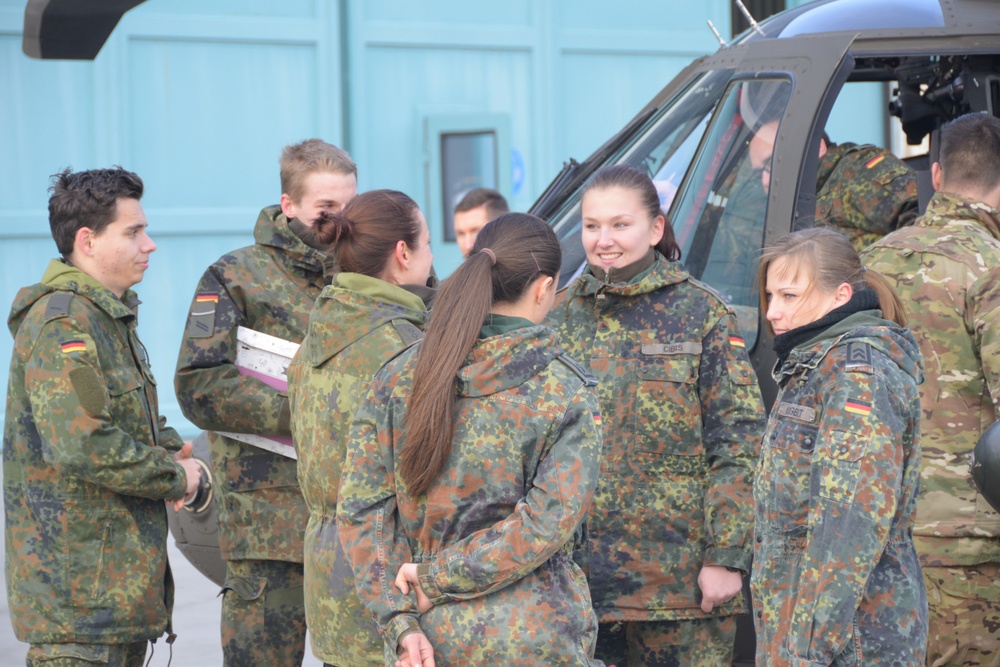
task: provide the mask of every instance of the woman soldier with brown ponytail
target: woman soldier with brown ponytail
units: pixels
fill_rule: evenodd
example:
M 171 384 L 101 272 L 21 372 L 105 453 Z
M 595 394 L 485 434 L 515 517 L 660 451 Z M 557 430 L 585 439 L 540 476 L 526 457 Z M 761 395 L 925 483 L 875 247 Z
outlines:
M 310 230 L 328 255 L 335 258 L 340 271 L 318 297 L 309 318 L 307 334 L 287 371 L 292 419 L 291 426 L 298 456 L 297 475 L 310 513 L 304 539 L 304 597 L 313 653 L 327 664 L 372 667 L 383 665 L 381 639 L 356 593 L 351 568 L 340 547 L 336 531 L 336 505 L 350 424 L 373 376 L 383 364 L 418 339 L 426 320 L 426 304 L 432 293 L 427 285 L 433 259 L 427 225 L 418 205 L 406 194 L 391 190 L 373 190 L 354 197 L 339 214 L 322 214 Z
M 552 304 L 562 255 L 556 237 L 546 224 L 530 215 L 511 213 L 494 220 L 481 230 L 470 256 L 440 288 L 423 342 L 388 363 L 377 375 L 353 423 L 338 507 L 339 534 L 355 573 L 359 594 L 383 632 L 387 660 L 403 666 L 496 665 L 602 665 L 593 659 L 597 626 L 583 573 L 573 561 L 574 535 L 587 513 L 598 476 L 601 441 L 594 377 L 564 355 L 551 329 L 540 325 Z

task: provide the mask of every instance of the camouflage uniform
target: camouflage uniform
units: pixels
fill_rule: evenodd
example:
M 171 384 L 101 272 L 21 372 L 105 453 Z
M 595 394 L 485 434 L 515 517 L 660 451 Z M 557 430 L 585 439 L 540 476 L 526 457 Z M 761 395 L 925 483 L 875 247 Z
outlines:
M 927 380 L 921 389 L 923 449 L 922 484 L 914 533 L 927 584 L 930 612 L 929 665 L 1000 665 L 1000 539 L 1000 517 L 977 492 L 969 469 L 970 455 L 984 429 L 1000 417 L 1000 274 L 1000 213 L 988 206 L 963 197 L 939 192 L 933 196 L 925 214 L 913 226 L 893 233 L 867 249 L 866 264 L 886 277 L 909 308 L 909 321 L 925 359 Z
M 174 587 L 167 568 L 165 501 L 184 497 L 187 476 L 171 454 L 184 445 L 158 414 L 156 387 L 144 349 L 136 334 L 137 295 L 129 289 L 120 299 L 94 279 L 69 264 L 52 260 L 40 283 L 20 290 L 12 307 L 8 325 L 15 339 L 8 390 L 3 452 L 6 572 L 10 617 L 17 639 L 33 644 L 30 658 L 101 659 L 134 643 L 139 665 L 145 652 L 144 643 L 169 632 Z
M 303 538 L 308 512 L 297 481 L 296 461 L 223 436 L 216 431 L 290 436 L 290 413 L 287 396 L 257 379 L 240 374 L 235 364 L 238 325 L 297 343 L 304 337 L 311 307 L 324 286 L 325 254 L 305 244 L 292 230 L 278 206 L 262 209 L 254 231 L 255 245 L 226 254 L 206 270 L 196 290 L 178 360 L 174 386 L 184 415 L 199 427 L 209 431 L 212 470 L 215 475 L 221 551 L 228 564 L 223 605 L 223 647 L 227 664 L 300 665 L 305 649 L 305 620 L 301 586 Z
M 426 317 L 424 302 L 411 292 L 381 280 L 354 273 L 341 273 L 321 294 L 310 316 L 308 333 L 288 370 L 289 396 L 292 409 L 292 431 L 296 445 L 299 481 L 310 513 L 306 529 L 304 557 L 306 613 L 314 654 L 328 664 L 357 667 L 383 665 L 383 644 L 373 620 L 358 598 L 352 570 L 337 536 L 336 516 L 337 500 L 351 422 L 372 379 L 382 365 L 421 337 Z
M 912 536 L 919 481 L 920 441 L 918 384 L 923 378 L 918 347 L 910 332 L 882 319 L 878 309 L 853 313 L 797 347 L 773 370 L 779 392 L 768 422 L 754 488 L 756 541 L 751 581 L 757 638 L 757 665 L 773 667 L 819 665 L 879 667 L 923 665 L 927 632 L 927 600 Z
M 417 348 L 406 351 L 379 372 L 359 411 L 351 431 L 338 509 L 339 533 L 357 577 L 358 591 L 384 633 L 386 664 L 392 665 L 399 640 L 410 631 L 423 631 L 433 646 L 438 667 L 497 664 L 524 667 L 543 665 L 601 665 L 592 659 L 597 627 L 584 575 L 572 558 L 574 533 L 587 514 L 600 468 L 599 414 L 591 375 L 563 356 L 552 331 L 519 318 L 493 318 L 502 326 L 488 328 L 458 373 L 455 439 L 443 472 L 425 496 L 410 497 L 396 467 L 396 452 L 406 445 L 403 431 Z M 421 587 L 436 606 L 418 617 L 414 595 L 402 596 L 392 583 L 401 564 L 417 562 Z
M 741 595 L 708 613 L 702 612 L 698 576 L 704 564 L 749 571 L 752 512 L 750 479 L 765 421 L 760 392 L 731 308 L 709 288 L 691 278 L 677 262 L 669 262 L 657 253 L 636 264 L 652 264 L 626 282 L 602 281 L 590 267 L 562 296 L 549 317 L 562 321 L 558 329 L 562 345 L 598 377 L 604 438 L 602 473 L 588 523 L 590 531 L 589 580 L 595 608 L 601 623 L 669 621 L 662 632 L 676 634 L 676 621 L 715 618 L 710 622 L 690 625 L 707 627 L 720 624 L 717 619 L 747 610 Z M 707 663 L 722 664 L 730 659 L 735 625 L 723 620 L 731 632 L 718 633 L 712 646 L 706 636 L 700 652 Z M 651 664 L 668 664 L 686 650 L 662 648 L 645 659 Z
M 898 228 L 911 224 L 918 215 L 917 181 L 914 171 L 890 152 L 875 145 L 829 144 L 826 154 L 821 158 L 817 176 L 817 202 L 816 219 L 818 224 L 832 227 L 849 238 L 857 251 Z

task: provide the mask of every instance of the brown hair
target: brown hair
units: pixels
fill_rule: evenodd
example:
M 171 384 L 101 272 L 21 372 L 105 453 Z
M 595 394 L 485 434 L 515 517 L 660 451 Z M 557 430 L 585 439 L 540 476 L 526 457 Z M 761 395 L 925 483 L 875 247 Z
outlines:
M 507 213 L 488 223 L 479 233 L 469 256 L 441 286 L 429 319 L 427 330 L 417 357 L 412 393 L 408 400 L 405 423 L 407 442 L 400 455 L 400 473 L 413 497 L 423 496 L 439 476 L 451 451 L 454 429 L 457 374 L 473 347 L 487 315 L 496 303 L 515 303 L 539 276 L 558 277 L 561 261 L 561 249 L 553 230 L 537 217 L 523 213 Z
M 287 194 L 293 202 L 299 202 L 304 194 L 306 176 L 312 173 L 325 172 L 357 176 L 357 167 L 347 152 L 320 139 L 314 138 L 305 140 L 299 143 L 286 146 L 282 151 L 279 161 L 282 193 Z
M 419 217 L 420 210 L 415 201 L 403 192 L 382 189 L 365 192 L 352 199 L 340 213 L 321 212 L 316 222 L 304 233 L 313 235 L 320 246 L 326 246 L 326 251 L 336 257 L 339 270 L 381 278 L 390 258 L 394 252 L 398 241 L 403 240 L 409 248 L 414 249 L 419 246 L 422 228 Z
M 51 176 L 52 181 L 49 190 L 51 194 L 48 204 L 50 230 L 59 252 L 65 258 L 69 258 L 73 251 L 76 234 L 79 229 L 86 227 L 99 235 L 117 216 L 117 204 L 119 199 L 142 199 L 144 186 L 140 177 L 134 173 L 117 166 L 109 169 L 98 169 L 74 172 L 69 168 Z
M 756 277 L 761 309 L 766 311 L 768 303 L 766 289 L 767 272 L 772 263 L 780 259 L 792 264 L 796 273 L 803 270 L 809 272 L 810 290 L 815 288 L 827 292 L 834 291 L 843 283 L 848 283 L 855 292 L 870 288 L 876 295 L 884 318 L 891 320 L 903 327 L 907 326 L 903 304 L 887 281 L 878 273 L 863 266 L 856 251 L 847 237 L 840 233 L 827 228 L 817 227 L 789 233 L 763 249 Z M 766 327 L 773 337 L 774 331 L 769 320 Z
M 617 187 L 633 191 L 639 196 L 641 204 L 652 221 L 658 216 L 663 216 L 665 221 L 663 236 L 654 248 L 668 260 L 677 261 L 681 259 L 681 250 L 676 241 L 671 223 L 660 207 L 659 195 L 651 179 L 643 172 L 627 164 L 600 167 L 590 178 L 584 187 L 582 196 L 593 190 L 607 189 Z
M 482 187 L 472 189 L 466 193 L 454 208 L 455 213 L 468 211 L 485 205 L 488 219 L 492 220 L 502 214 L 509 212 L 509 207 L 507 202 L 503 195 L 495 189 Z
M 939 162 L 942 170 L 942 189 L 954 188 L 959 195 L 970 189 L 986 193 L 995 188 L 1000 182 L 1000 119 L 986 113 L 969 113 L 953 120 L 942 127 L 940 134 Z

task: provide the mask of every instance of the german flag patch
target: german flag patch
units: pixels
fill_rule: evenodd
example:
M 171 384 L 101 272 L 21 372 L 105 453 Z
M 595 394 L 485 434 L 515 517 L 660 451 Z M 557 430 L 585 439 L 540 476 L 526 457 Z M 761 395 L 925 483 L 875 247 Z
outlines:
M 61 349 L 63 353 L 68 354 L 74 352 L 86 351 L 86 343 L 82 340 L 71 340 L 69 341 L 65 341 L 61 343 Z
M 602 426 L 602 418 L 600 412 L 594 411 L 593 410 L 592 414 L 595 426 L 600 427 Z
M 853 399 L 847 399 L 845 406 L 845 410 L 850 413 L 865 417 L 871 414 L 872 408 L 871 404 L 872 403 Z
M 201 293 L 196 295 L 195 300 L 196 303 L 218 303 L 219 299 L 218 294 L 205 293 Z
M 885 158 L 885 154 L 874 157 L 865 164 L 866 169 L 871 169 L 881 163 Z
M 736 347 L 744 348 L 746 347 L 744 338 L 740 336 L 736 335 L 729 335 L 729 341 L 730 345 Z

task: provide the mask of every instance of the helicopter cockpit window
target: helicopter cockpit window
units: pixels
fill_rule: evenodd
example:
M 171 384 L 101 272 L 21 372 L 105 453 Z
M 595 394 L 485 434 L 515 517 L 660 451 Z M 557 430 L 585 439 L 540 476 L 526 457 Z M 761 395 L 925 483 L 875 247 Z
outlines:
M 669 213 L 685 264 L 692 275 L 715 288 L 730 302 L 736 312 L 748 349 L 756 343 L 759 311 L 755 280 L 756 261 L 763 243 L 771 162 L 771 152 L 780 119 L 789 98 L 792 85 L 786 79 L 758 79 L 733 83 L 720 104 L 683 187 Z

